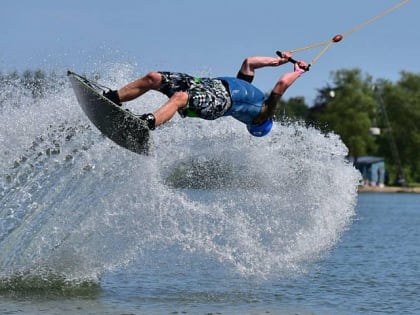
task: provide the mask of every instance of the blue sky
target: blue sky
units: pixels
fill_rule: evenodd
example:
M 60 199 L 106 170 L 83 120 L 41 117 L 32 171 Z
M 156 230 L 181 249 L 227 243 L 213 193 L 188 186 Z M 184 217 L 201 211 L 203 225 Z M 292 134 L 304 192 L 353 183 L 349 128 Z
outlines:
M 2 0 L 0 4 L 0 27 L 2 31 L 0 51 L 0 71 L 35 69 L 62 71 L 70 69 L 76 72 L 99 71 L 109 63 L 126 63 L 135 64 L 140 76 L 148 71 L 157 70 L 178 71 L 196 75 L 206 72 L 211 76 L 235 75 L 243 59 L 249 55 L 275 55 L 275 50 L 288 50 L 328 40 L 336 34 L 343 33 L 400 2 L 402 0 L 295 0 L 291 1 L 271 0 L 207 0 L 36 0 Z M 420 72 L 420 42 L 418 34 L 420 27 L 420 0 L 412 0 L 406 5 L 347 37 L 339 43 L 333 45 L 325 55 L 286 93 L 285 98 L 302 95 L 311 106 L 317 90 L 331 81 L 331 72 L 341 69 L 359 68 L 376 78 L 399 80 L 401 70 Z M 257 72 L 255 84 L 264 91 L 269 91 L 280 75 L 292 67 L 288 65 L 280 68 L 268 68 Z M 295 54 L 295 59 L 311 60 L 319 52 L 320 48 Z

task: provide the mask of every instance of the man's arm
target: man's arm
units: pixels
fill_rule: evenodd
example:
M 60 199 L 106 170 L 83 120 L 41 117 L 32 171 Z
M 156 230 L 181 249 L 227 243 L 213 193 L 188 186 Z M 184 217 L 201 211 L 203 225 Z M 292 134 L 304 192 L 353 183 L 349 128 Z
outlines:
M 275 85 L 272 91 L 272 93 L 282 96 L 289 86 L 290 86 L 304 73 L 306 68 L 307 68 L 307 64 L 303 61 L 298 61 L 298 62 L 294 64 L 294 71 L 289 73 L 284 74 L 278 81 Z
M 289 73 L 284 74 L 278 81 L 275 85 L 269 97 L 266 101 L 263 109 L 260 115 L 257 116 L 254 123 L 258 124 L 263 122 L 267 119 L 274 116 L 277 104 L 281 97 L 290 86 L 304 73 L 306 68 L 307 68 L 307 64 L 303 61 L 299 61 L 294 64 L 294 71 Z
M 249 82 L 252 82 L 256 69 L 264 67 L 274 67 L 279 66 L 288 62 L 289 58 L 291 58 L 291 53 L 285 52 L 282 57 L 269 57 L 257 56 L 249 57 L 244 60 L 240 69 L 237 77 L 245 80 Z

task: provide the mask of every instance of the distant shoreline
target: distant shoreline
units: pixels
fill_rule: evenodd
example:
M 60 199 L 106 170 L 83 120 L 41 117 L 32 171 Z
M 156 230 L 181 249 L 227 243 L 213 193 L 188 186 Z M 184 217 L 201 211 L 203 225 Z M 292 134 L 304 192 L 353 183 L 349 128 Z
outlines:
M 358 188 L 358 192 L 362 193 L 367 192 L 388 193 L 420 193 L 420 187 L 409 187 L 389 186 L 380 187 L 378 186 L 359 186 Z

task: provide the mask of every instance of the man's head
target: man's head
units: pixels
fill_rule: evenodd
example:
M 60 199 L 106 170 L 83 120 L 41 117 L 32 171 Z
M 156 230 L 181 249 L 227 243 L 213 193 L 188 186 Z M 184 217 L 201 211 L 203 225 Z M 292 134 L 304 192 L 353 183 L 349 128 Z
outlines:
M 261 124 L 257 125 L 252 124 L 248 124 L 247 127 L 248 130 L 253 136 L 258 137 L 262 137 L 266 135 L 271 131 L 273 124 L 273 120 L 274 119 L 270 118 Z

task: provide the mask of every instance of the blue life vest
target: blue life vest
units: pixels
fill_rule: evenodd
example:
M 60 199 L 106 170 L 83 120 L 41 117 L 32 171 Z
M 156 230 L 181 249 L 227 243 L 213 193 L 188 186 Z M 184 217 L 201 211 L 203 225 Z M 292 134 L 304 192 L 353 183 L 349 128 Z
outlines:
M 229 110 L 227 110 L 224 116 L 231 116 L 244 123 L 248 125 L 252 123 L 255 118 L 259 115 L 263 106 L 266 97 L 263 92 L 248 82 L 237 78 L 231 77 L 218 77 L 217 79 L 223 80 L 227 82 L 229 87 L 229 91 L 232 99 L 232 104 Z

